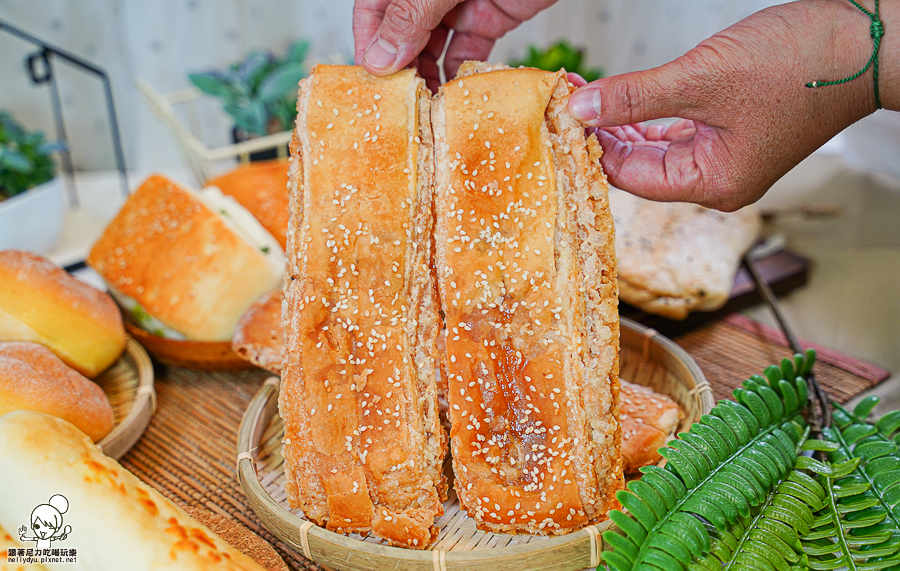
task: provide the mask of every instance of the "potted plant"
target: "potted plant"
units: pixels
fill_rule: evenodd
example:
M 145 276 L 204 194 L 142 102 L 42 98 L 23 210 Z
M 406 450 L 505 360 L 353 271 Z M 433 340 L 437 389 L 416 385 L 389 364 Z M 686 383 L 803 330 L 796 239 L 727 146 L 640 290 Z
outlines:
M 57 175 L 51 153 L 59 149 L 60 143 L 48 143 L 40 131 L 29 132 L 17 122 L 8 111 L 0 110 L 0 250 L 19 249 L 40 253 L 51 249 L 57 242 L 61 231 L 65 205 L 61 180 Z
M 557 71 L 564 67 L 567 72 L 580 74 L 588 83 L 603 77 L 603 70 L 598 68 L 591 68 L 583 65 L 584 50 L 572 47 L 567 41 L 563 40 L 541 51 L 534 46 L 529 46 L 527 56 L 523 59 L 510 61 L 509 65 L 513 67 L 526 66 L 551 71 Z
M 305 61 L 309 46 L 307 41 L 297 41 L 290 46 L 284 58 L 280 58 L 269 52 L 251 51 L 242 62 L 234 63 L 225 70 L 189 74 L 190 81 L 202 92 L 222 99 L 224 111 L 230 115 L 233 121 L 232 135 L 235 142 L 289 130 L 296 115 L 296 107 L 298 83 L 308 72 Z M 251 154 L 251 160 L 261 160 L 275 158 L 275 149 Z

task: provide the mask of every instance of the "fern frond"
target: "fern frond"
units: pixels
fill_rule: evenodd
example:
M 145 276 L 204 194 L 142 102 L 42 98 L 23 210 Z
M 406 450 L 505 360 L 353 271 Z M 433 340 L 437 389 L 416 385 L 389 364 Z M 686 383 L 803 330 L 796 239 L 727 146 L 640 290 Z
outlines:
M 811 477 L 799 470 L 792 470 L 775 488 L 763 504 L 753 509 L 752 517 L 740 519 L 725 531 L 708 529 L 713 540 L 713 545 L 708 556 L 695 558 L 687 569 L 725 571 L 748 568 L 786 570 L 795 565 L 805 565 L 806 559 L 801 548 L 800 536 L 807 534 L 814 519 L 813 513 L 821 508 L 826 491 Z
M 628 489 L 616 495 L 631 517 L 619 512 L 610 513 L 622 532 L 607 532 L 603 538 L 615 550 L 604 552 L 604 560 L 612 570 L 645 569 L 677 570 L 686 568 L 693 561 L 701 561 L 712 547 L 711 529 L 716 538 L 743 522 L 752 522 L 764 510 L 768 510 L 761 533 L 778 529 L 786 518 L 805 531 L 812 520 L 796 513 L 797 505 L 805 505 L 810 492 L 795 490 L 797 483 L 785 484 L 795 465 L 799 448 L 809 432 L 800 413 L 807 403 L 807 385 L 801 374 L 812 366 L 814 352 L 768 368 L 763 375 L 754 375 L 732 394 L 737 401 L 722 401 L 687 432 L 658 452 L 667 459 L 666 467 L 645 466 L 641 480 L 629 483 Z M 752 541 L 752 546 L 738 551 L 742 558 L 752 558 L 762 542 Z M 772 496 L 772 490 L 783 485 L 785 491 Z
M 891 438 L 900 426 L 900 414 L 890 413 L 873 425 L 864 420 L 878 401 L 873 397 L 860 403 L 852 413 L 836 404 L 833 416 L 834 426 L 823 431 L 823 441 L 833 444 L 834 448 L 829 454 L 831 465 L 823 469 L 819 465 L 809 467 L 823 476 L 827 493 L 827 503 L 813 524 L 811 532 L 804 540 L 804 550 L 809 557 L 810 569 L 825 569 L 874 570 L 900 567 L 900 450 Z

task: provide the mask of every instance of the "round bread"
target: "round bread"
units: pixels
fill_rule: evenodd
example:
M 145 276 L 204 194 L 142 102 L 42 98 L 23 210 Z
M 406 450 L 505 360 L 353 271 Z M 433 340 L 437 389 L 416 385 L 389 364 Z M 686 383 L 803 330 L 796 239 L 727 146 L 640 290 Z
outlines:
M 20 342 L 0 342 L 0 416 L 16 410 L 30 410 L 52 415 L 72 423 L 96 443 L 113 429 L 114 415 L 107 396 L 99 386 L 65 364 L 48 349 L 37 343 L 24 341 Z
M 0 252 L 0 341 L 34 341 L 46 346 L 67 364 L 92 379 L 115 362 L 125 349 L 125 334 L 120 311 L 112 299 L 106 294 L 78 280 L 48 260 L 30 253 L 11 250 Z

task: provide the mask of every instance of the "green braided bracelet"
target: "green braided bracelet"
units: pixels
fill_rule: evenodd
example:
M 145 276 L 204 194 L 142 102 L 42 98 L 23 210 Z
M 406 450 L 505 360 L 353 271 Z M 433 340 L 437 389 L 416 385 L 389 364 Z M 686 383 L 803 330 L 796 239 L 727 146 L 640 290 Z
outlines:
M 881 40 L 884 34 L 884 25 L 880 19 L 879 10 L 879 0 L 875 0 L 875 5 L 874 12 L 870 12 L 854 0 L 849 0 L 853 5 L 869 17 L 871 21 L 870 28 L 870 36 L 872 37 L 874 46 L 872 54 L 865 66 L 855 74 L 840 80 L 830 81 L 817 80 L 806 84 L 806 88 L 816 88 L 826 86 L 842 84 L 853 80 L 864 74 L 871 67 L 873 68 L 874 88 L 876 106 L 877 110 L 882 108 L 879 92 L 878 75 L 878 56 Z

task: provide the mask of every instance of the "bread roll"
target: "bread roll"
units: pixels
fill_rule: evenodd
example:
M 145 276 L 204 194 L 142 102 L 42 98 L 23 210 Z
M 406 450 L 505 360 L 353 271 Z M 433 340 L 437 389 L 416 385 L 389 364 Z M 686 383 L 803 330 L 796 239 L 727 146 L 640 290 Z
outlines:
M 433 103 L 432 115 L 436 149 L 435 244 L 441 306 L 446 317 L 446 366 L 452 427 L 451 438 L 456 493 L 479 529 L 504 533 L 563 534 L 600 521 L 616 503 L 614 495 L 623 483 L 618 412 L 618 325 L 613 224 L 608 205 L 606 181 L 598 162 L 600 149 L 595 137 L 585 140 L 583 129 L 566 111 L 571 89 L 564 74 L 528 69 L 509 70 L 468 63 L 457 79 L 444 85 Z
M 44 346 L 31 342 L 0 342 L 0 415 L 21 409 L 41 412 L 61 418 L 75 425 L 95 442 L 99 441 L 111 431 L 114 425 L 114 415 L 108 398 L 99 386 L 65 364 Z
M 282 309 L 284 298 L 283 290 L 279 289 L 266 294 L 254 303 L 241 318 L 237 324 L 232 342 L 232 348 L 237 355 L 259 367 L 280 375 L 282 367 L 283 334 Z
M 117 360 L 125 349 L 125 335 L 121 314 L 112 299 L 106 294 L 78 280 L 45 258 L 25 252 L 3 250 L 0 254 L 0 341 L 35 341 L 48 347 L 66 363 L 88 377 L 95 377 Z
M 408 69 L 386 78 L 371 77 L 360 67 L 319 65 L 300 85 L 297 126 L 292 144 L 291 177 L 291 211 L 286 272 L 285 354 L 279 409 L 285 424 L 284 448 L 286 487 L 292 506 L 302 508 L 306 516 L 333 531 L 372 533 L 396 545 L 424 549 L 435 537 L 434 516 L 441 514 L 444 483 L 441 469 L 447 440 L 439 424 L 435 370 L 435 339 L 439 326 L 431 265 L 432 195 L 432 138 L 428 119 L 429 97 L 423 80 Z
M 230 340 L 238 319 L 256 299 L 280 285 L 283 258 L 280 246 L 241 206 L 230 200 L 223 200 L 219 191 L 198 195 L 158 174 L 149 178 L 135 191 L 92 249 L 87 261 L 106 281 L 113 295 L 138 324 L 156 334 L 205 341 Z
M 77 548 L 78 564 L 60 567 L 98 571 L 200 571 L 227 570 L 262 571 L 261 567 L 191 518 L 157 491 L 139 480 L 115 461 L 103 455 L 83 433 L 65 421 L 32 411 L 18 411 L 0 417 L 0 475 L 0 523 L 6 530 L 18 530 L 22 525 L 30 526 L 32 510 L 57 494 L 65 497 L 69 507 L 61 517 L 61 525 L 71 526 L 71 532 L 65 540 L 52 546 Z
M 270 234 L 278 241 L 282 248 L 286 248 L 286 238 L 289 212 L 288 207 L 288 161 L 283 159 L 268 161 L 263 161 L 244 164 L 233 170 L 207 181 L 205 185 L 218 187 L 224 194 L 233 198 L 251 213 Z

